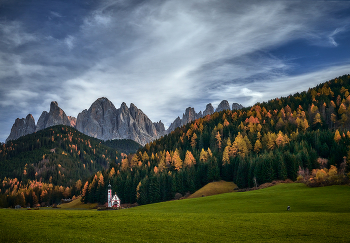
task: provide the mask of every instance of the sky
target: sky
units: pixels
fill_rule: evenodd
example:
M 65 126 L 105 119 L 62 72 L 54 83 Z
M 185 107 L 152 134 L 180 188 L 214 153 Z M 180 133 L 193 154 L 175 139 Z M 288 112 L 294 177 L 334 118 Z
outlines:
M 350 1 L 281 1 L 185 0 L 83 0 L 58 1 L 36 0 L 0 0 L 0 143 L 5 141 L 16 118 L 25 118 L 30 112 L 37 123 L 42 111 L 49 111 L 50 101 L 56 101 L 67 115 L 76 117 L 83 109 L 88 109 L 97 98 L 107 97 L 118 109 L 122 102 L 135 104 L 154 122 L 161 120 L 167 128 L 177 116 L 181 117 L 187 107 L 194 107 L 196 112 L 203 111 L 209 102 L 215 107 L 223 100 L 248 106 L 271 99 L 303 91 L 336 77 L 350 73 Z

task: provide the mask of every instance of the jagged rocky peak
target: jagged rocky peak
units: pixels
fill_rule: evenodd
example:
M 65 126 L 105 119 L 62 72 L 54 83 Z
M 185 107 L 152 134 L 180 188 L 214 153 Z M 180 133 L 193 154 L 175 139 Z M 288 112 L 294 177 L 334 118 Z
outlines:
M 120 109 L 121 111 L 127 113 L 125 112 L 129 112 L 129 109 L 125 102 L 122 102 L 121 107 L 120 105 Z
M 98 138 L 105 140 L 112 139 L 113 137 L 113 131 L 116 125 L 116 121 L 117 111 L 113 103 L 106 98 L 102 97 L 93 102 L 89 109 L 87 111 L 86 109 L 79 113 L 76 122 L 76 129 L 81 132 L 90 136 Z
M 214 113 L 214 109 L 211 103 L 210 103 L 206 105 L 206 108 L 203 113 L 203 116 L 210 115 Z
M 225 100 L 221 101 L 221 102 L 215 111 L 215 112 L 219 112 L 225 110 L 230 110 L 230 106 L 228 101 L 226 100 Z
M 170 124 L 169 128 L 167 129 L 167 133 L 169 133 L 175 130 L 177 127 L 181 127 L 182 125 L 182 121 L 180 117 L 178 116 L 174 121 L 174 122 Z
M 163 135 L 162 128 L 164 131 L 164 124 L 156 123 L 156 125 L 139 109 L 134 104 L 130 104 L 130 109 L 124 101 L 118 110 L 107 98 L 103 97 L 96 100 L 88 110 L 84 110 L 78 115 L 76 128 L 81 132 L 90 136 L 104 140 L 119 139 L 131 139 L 143 145 L 154 140 Z
M 165 127 L 161 120 L 159 122 L 155 122 L 153 123 L 158 133 L 164 133 L 165 131 Z
M 201 111 L 198 113 L 196 113 L 194 108 L 190 107 L 188 107 L 185 111 L 185 112 L 182 119 L 179 117 L 176 118 L 172 124 L 171 122 L 171 124 L 167 130 L 167 133 L 171 133 L 170 132 L 175 130 L 178 127 L 180 127 L 198 119 L 202 117 L 203 117 L 203 115 Z
M 195 108 L 189 107 L 188 107 L 183 115 L 182 124 L 183 125 L 184 125 L 193 121 L 197 119 L 197 114 L 194 109 Z
M 64 111 L 59 107 L 57 102 L 56 101 L 52 101 L 50 105 L 50 110 L 48 114 L 46 111 L 43 112 L 38 121 L 37 128 L 36 126 L 36 131 L 38 131 L 46 128 L 49 127 L 57 125 L 66 125 L 70 127 L 71 123 L 68 118 Z
M 36 128 L 35 123 L 35 121 L 32 115 L 30 114 L 29 113 L 26 117 L 26 118 L 19 119 L 18 117 L 15 121 L 15 122 L 12 127 L 11 132 L 9 136 L 6 140 L 6 142 L 11 141 L 9 140 L 14 140 L 22 136 L 24 136 L 28 134 L 34 133 Z
M 238 110 L 244 108 L 241 104 L 235 103 L 233 103 L 232 106 L 232 110 Z

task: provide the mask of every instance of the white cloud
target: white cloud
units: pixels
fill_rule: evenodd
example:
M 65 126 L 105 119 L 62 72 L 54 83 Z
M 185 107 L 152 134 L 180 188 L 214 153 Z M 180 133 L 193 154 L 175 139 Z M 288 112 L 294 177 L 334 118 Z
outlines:
M 11 47 L 13 46 L 17 46 L 22 45 L 29 42 L 38 41 L 38 39 L 34 34 L 26 32 L 24 28 L 22 23 L 17 21 L 6 21 L 2 23 L 0 21 L 0 36 L 2 36 L 2 42 L 5 43 Z
M 189 106 L 196 106 L 197 111 L 205 109 L 205 103 L 219 103 L 223 98 L 235 103 L 234 98 L 242 100 L 245 105 L 250 105 L 272 95 L 279 96 L 278 88 L 271 92 L 258 91 L 248 83 L 243 83 L 256 75 L 263 77 L 259 84 L 266 82 L 265 78 L 279 80 L 287 78 L 285 71 L 291 68 L 290 64 L 268 54 L 266 50 L 306 36 L 313 31 L 311 23 L 323 15 L 313 8 L 309 9 L 315 19 L 311 21 L 304 17 L 308 10 L 291 9 L 287 2 L 271 2 L 253 6 L 234 4 L 235 12 L 225 11 L 212 5 L 197 9 L 196 3 L 184 1 L 168 1 L 156 6 L 149 4 L 141 5 L 122 19 L 123 25 L 129 27 L 128 32 L 136 34 L 137 40 L 120 37 L 120 20 L 118 15 L 102 14 L 101 8 L 88 17 L 82 30 L 86 38 L 91 37 L 96 38 L 97 33 L 103 38 L 116 38 L 116 44 L 124 46 L 122 50 L 112 47 L 109 56 L 100 61 L 92 68 L 74 80 L 67 80 L 64 85 L 69 102 L 88 108 L 94 100 L 102 96 L 108 97 L 118 107 L 121 102 L 133 103 L 143 110 L 153 120 L 162 119 L 168 125 Z M 96 29 L 97 24 L 108 24 L 109 29 Z M 229 86 L 232 81 L 240 83 L 235 86 Z M 268 90 L 268 85 L 262 85 Z M 164 115 L 168 117 L 164 120 Z
M 64 42 L 67 46 L 69 50 L 72 50 L 73 49 L 75 44 L 74 45 L 75 41 L 75 38 L 72 36 L 71 35 L 67 36 L 64 40 Z
M 251 4 L 243 1 L 146 1 L 141 4 L 130 5 L 130 1 L 103 1 L 102 5 L 90 11 L 87 16 L 77 16 L 82 19 L 81 26 L 75 26 L 74 31 L 65 33 L 63 38 L 55 33 L 45 33 L 43 40 L 36 35 L 27 32 L 23 26 L 25 23 L 14 22 L 8 27 L 0 21 L 0 32 L 6 37 L 0 42 L 12 47 L 40 40 L 42 44 L 18 53 L 8 55 L 0 49 L 0 80 L 7 78 L 16 79 L 22 90 L 28 90 L 28 95 L 22 92 L 9 92 L 7 96 L 0 97 L 3 107 L 14 103 L 14 97 L 36 108 L 33 114 L 41 114 L 43 109 L 47 110 L 51 100 L 56 100 L 68 115 L 76 116 L 82 110 L 89 107 L 98 98 L 104 96 L 110 99 L 118 109 L 121 102 L 133 103 L 141 109 L 154 121 L 161 120 L 168 125 L 189 106 L 195 107 L 196 111 L 205 109 L 205 105 L 210 102 L 216 105 L 223 99 L 248 105 L 305 89 L 316 84 L 314 80 L 321 82 L 343 74 L 349 67 L 343 63 L 318 71 L 292 76 L 287 73 L 295 68 L 290 57 L 284 58 L 271 55 L 269 51 L 293 41 L 303 39 L 309 40 L 311 45 L 324 46 L 338 46 L 338 36 L 345 31 L 344 23 L 333 22 L 332 9 L 337 9 L 336 4 L 320 3 L 304 3 L 292 1 L 257 1 Z M 53 17 L 62 18 L 59 12 L 49 12 Z M 62 24 L 73 25 L 78 22 L 67 20 Z M 15 85 L 9 85 L 7 89 L 0 87 L 0 91 L 13 89 Z M 324 23 L 329 23 L 329 29 L 321 28 Z M 6 103 L 4 97 L 8 97 L 10 103 Z M 309 70 L 318 70 L 314 66 Z

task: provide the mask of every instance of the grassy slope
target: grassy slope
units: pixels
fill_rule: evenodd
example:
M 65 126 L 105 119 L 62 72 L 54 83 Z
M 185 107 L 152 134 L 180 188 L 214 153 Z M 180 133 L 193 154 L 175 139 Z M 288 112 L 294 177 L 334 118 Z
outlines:
M 260 190 L 241 193 L 229 193 L 201 198 L 189 199 L 142 206 L 125 210 L 113 211 L 79 210 L 18 210 L 0 209 L 0 242 L 66 242 L 70 241 L 77 242 L 133 242 L 137 241 L 146 242 L 231 242 L 239 241 L 294 242 L 348 242 L 350 238 L 350 186 L 336 186 L 320 188 L 308 188 L 301 184 L 281 184 L 276 186 Z M 292 211 L 286 211 L 287 205 L 291 206 Z
M 64 209 L 92 209 L 97 207 L 98 203 L 91 203 L 85 204 L 80 201 L 80 198 L 77 199 L 72 201 L 73 202 L 66 203 L 59 205 L 59 208 Z
M 234 188 L 238 187 L 232 182 L 220 181 L 216 181 L 218 182 L 212 182 L 206 185 L 188 197 L 189 198 L 195 198 L 205 196 L 210 196 L 224 193 L 233 192 L 234 190 Z

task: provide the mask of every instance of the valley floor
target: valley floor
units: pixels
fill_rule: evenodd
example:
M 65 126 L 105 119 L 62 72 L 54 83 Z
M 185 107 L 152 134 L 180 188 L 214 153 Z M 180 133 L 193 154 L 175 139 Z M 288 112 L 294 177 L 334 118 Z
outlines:
M 317 188 L 309 188 L 302 184 L 293 184 L 280 184 L 276 186 L 260 190 L 238 193 L 237 192 L 199 198 L 181 200 L 136 207 L 130 209 L 111 211 L 51 209 L 29 210 L 0 209 L 0 242 L 124 242 L 238 242 L 242 241 L 257 242 L 349 242 L 350 236 L 350 186 L 336 186 Z M 291 211 L 287 211 L 287 206 L 291 206 Z

